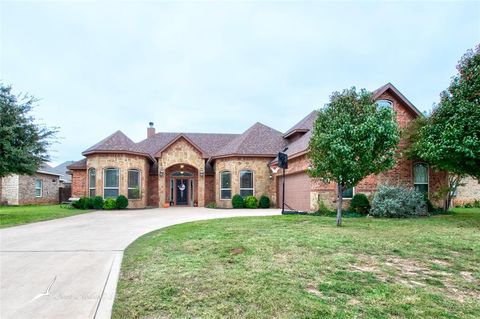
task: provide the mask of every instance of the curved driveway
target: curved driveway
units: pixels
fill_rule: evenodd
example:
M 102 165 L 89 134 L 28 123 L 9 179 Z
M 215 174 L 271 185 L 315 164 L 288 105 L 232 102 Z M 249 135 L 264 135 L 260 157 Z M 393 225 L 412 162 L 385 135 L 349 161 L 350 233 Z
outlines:
M 0 318 L 9 318 L 110 318 L 123 251 L 133 240 L 150 231 L 172 225 L 190 221 L 239 216 L 260 216 L 281 214 L 279 209 L 259 210 L 219 210 L 221 209 L 190 208 L 179 208 L 118 211 L 102 211 L 4 229 L 0 230 L 0 282 Z

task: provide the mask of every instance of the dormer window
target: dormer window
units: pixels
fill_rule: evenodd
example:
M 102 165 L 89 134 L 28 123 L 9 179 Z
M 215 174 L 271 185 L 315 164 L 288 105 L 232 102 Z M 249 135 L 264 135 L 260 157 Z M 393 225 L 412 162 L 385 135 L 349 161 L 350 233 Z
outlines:
M 381 108 L 393 108 L 393 104 L 392 101 L 388 100 L 380 100 L 376 101 L 377 106 Z

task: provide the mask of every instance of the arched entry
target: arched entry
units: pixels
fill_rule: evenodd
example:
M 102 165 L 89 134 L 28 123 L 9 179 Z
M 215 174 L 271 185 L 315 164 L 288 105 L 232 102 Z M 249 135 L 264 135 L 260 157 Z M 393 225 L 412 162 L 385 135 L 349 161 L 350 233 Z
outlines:
M 171 206 L 198 206 L 198 170 L 192 166 L 185 164 L 177 164 L 166 169 L 165 179 L 166 189 L 165 188 L 167 202 L 169 202 Z

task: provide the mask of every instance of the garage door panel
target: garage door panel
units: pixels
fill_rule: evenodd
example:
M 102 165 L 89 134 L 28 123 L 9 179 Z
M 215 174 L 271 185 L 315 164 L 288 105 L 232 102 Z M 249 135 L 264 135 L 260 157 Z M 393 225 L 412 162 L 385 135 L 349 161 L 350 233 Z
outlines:
M 310 211 L 310 198 L 311 180 L 307 173 L 301 172 L 303 173 L 291 174 L 285 176 L 285 203 L 290 207 L 295 210 L 304 211 Z M 282 180 L 281 176 L 278 180 L 279 184 L 278 188 L 280 201 L 279 204 L 281 208 L 282 202 Z M 288 209 L 287 205 L 285 209 Z

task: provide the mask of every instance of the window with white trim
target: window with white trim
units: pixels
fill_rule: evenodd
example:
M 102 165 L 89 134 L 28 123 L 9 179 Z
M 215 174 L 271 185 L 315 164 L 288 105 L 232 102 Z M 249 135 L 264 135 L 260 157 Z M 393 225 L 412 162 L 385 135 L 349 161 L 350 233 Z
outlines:
M 114 198 L 118 196 L 119 194 L 119 170 L 116 168 L 108 168 L 104 170 L 104 198 Z
M 220 195 L 222 200 L 227 200 L 231 199 L 231 175 L 230 171 L 224 171 L 220 173 Z
M 43 180 L 41 179 L 36 179 L 35 182 L 35 197 L 42 197 L 43 195 Z
M 132 169 L 128 171 L 128 187 L 127 194 L 129 199 L 139 199 L 141 198 L 140 189 L 140 171 L 135 169 Z
M 243 197 L 254 195 L 253 174 L 254 173 L 250 170 L 241 170 L 240 173 L 240 195 Z
M 426 163 L 416 163 L 414 166 L 414 188 L 424 194 L 428 194 L 429 179 L 428 166 Z
M 88 172 L 89 172 L 89 197 L 95 197 L 96 195 L 96 171 L 94 168 L 90 168 Z

